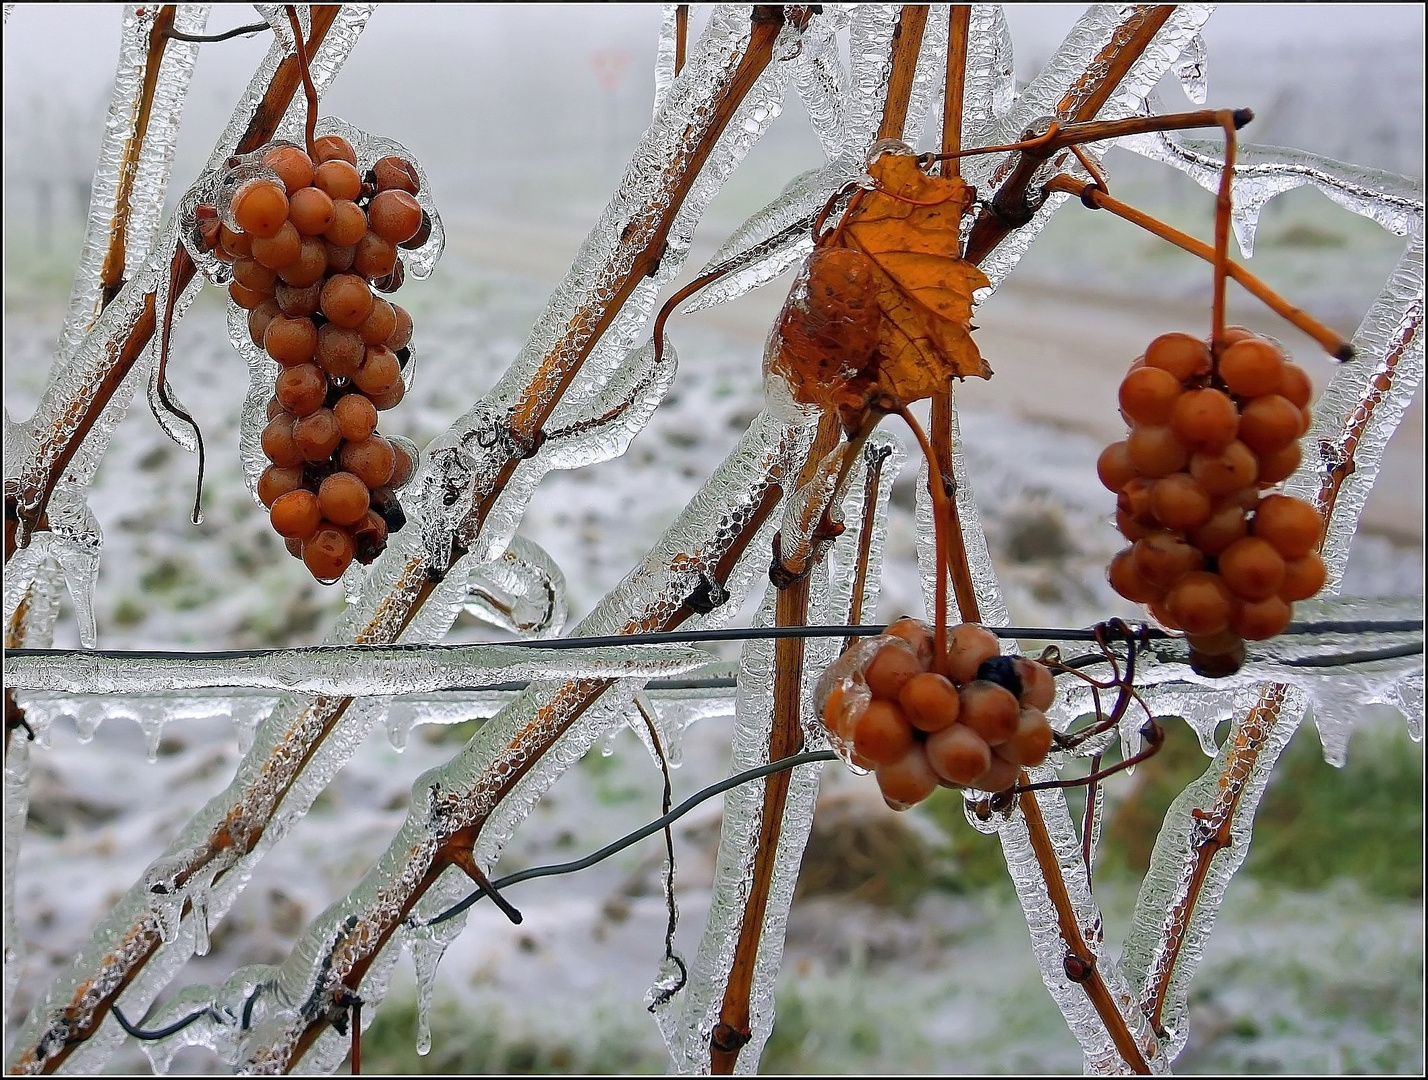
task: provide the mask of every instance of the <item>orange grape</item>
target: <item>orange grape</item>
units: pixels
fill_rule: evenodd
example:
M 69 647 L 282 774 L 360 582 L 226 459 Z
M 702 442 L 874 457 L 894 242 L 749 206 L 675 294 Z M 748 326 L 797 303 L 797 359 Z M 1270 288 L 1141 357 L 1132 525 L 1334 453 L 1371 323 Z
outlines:
M 1159 532 L 1138 541 L 1133 547 L 1133 565 L 1141 579 L 1153 587 L 1168 590 L 1187 574 L 1203 569 L 1204 561 L 1201 552 L 1173 533 Z
M 391 441 L 394 453 L 395 463 L 393 475 L 388 485 L 393 488 L 399 488 L 410 480 L 415 470 L 416 463 L 413 457 L 404 446 L 401 440 Z
M 322 520 L 318 497 L 306 490 L 298 489 L 279 496 L 271 505 L 270 520 L 275 531 L 284 538 L 305 540 L 316 532 Z
M 316 361 L 331 375 L 338 378 L 350 378 L 355 375 L 366 355 L 366 347 L 356 330 L 327 323 L 318 330 Z
M 355 151 L 349 141 L 338 135 L 325 135 L 315 139 L 313 144 L 314 160 L 319 163 L 337 160 L 346 162 L 355 167 L 358 161 Z
M 1231 622 L 1231 627 L 1238 635 L 1247 640 L 1266 640 L 1283 633 L 1291 621 L 1292 611 L 1291 606 L 1279 597 L 1275 596 L 1262 601 L 1242 604 Z
M 1230 345 L 1222 354 L 1219 361 L 1218 374 L 1232 393 L 1242 398 L 1253 398 L 1279 392 L 1284 364 L 1280 350 L 1271 342 L 1257 338 L 1247 338 Z
M 395 328 L 385 344 L 388 349 L 395 351 L 405 347 L 409 344 L 413 328 L 413 324 L 410 314 L 398 304 L 392 303 L 392 307 L 396 323 Z
M 1235 608 L 1234 599 L 1224 581 L 1217 574 L 1200 571 L 1185 575 L 1166 595 L 1164 605 L 1181 629 L 1193 634 L 1213 634 L 1225 629 L 1229 624 Z
M 373 233 L 394 245 L 402 243 L 415 235 L 422 224 L 422 210 L 414 197 L 407 192 L 393 189 L 380 192 L 372 200 L 368 209 L 369 227 Z
M 329 274 L 345 273 L 351 270 L 355 261 L 355 245 L 347 246 L 336 246 L 329 240 L 323 239 L 327 257 L 327 270 Z
M 1131 372 L 1124 379 L 1119 389 L 1119 401 L 1122 412 L 1131 420 L 1137 423 L 1153 425 L 1168 423 L 1172 408 L 1182 389 L 1180 381 L 1173 375 L 1161 368 L 1147 366 Z
M 1209 348 L 1199 339 L 1185 333 L 1168 333 L 1154 339 L 1147 348 L 1145 354 L 1145 363 L 1149 367 L 1165 370 L 1181 383 L 1211 372 L 1211 356 Z
M 913 650 L 899 639 L 889 639 L 867 665 L 864 675 L 869 689 L 875 698 L 887 701 L 896 701 L 904 686 L 912 677 L 924 670 Z
M 361 188 L 361 181 L 355 165 L 341 159 L 330 159 L 319 164 L 315 171 L 313 184 L 335 201 L 342 200 L 352 201 L 358 198 Z
M 1019 701 L 1022 705 L 1045 711 L 1053 705 L 1056 690 L 1054 676 L 1045 664 L 1023 657 L 1017 657 L 1014 661 L 1014 668 L 1021 681 L 1022 689 Z
M 239 307 L 251 311 L 272 299 L 272 291 L 256 291 L 247 288 L 235 280 L 229 284 L 228 290 L 230 296 Z
M 1224 496 L 1243 489 L 1255 483 L 1258 475 L 1259 464 L 1253 452 L 1245 443 L 1237 439 L 1217 453 L 1200 451 L 1192 455 L 1190 462 L 1190 473 L 1205 491 L 1212 496 Z
M 353 328 L 360 326 L 370 314 L 373 306 L 373 297 L 365 281 L 354 274 L 338 274 L 328 279 L 322 289 L 320 305 L 323 313 L 332 323 L 340 327 Z
M 304 363 L 283 369 L 277 377 L 275 393 L 285 410 L 299 418 L 306 417 L 321 407 L 326 397 L 328 386 L 326 376 L 316 364 Z
M 389 442 L 380 436 L 373 436 L 361 442 L 349 442 L 342 447 L 340 461 L 343 469 L 359 478 L 369 488 L 378 488 L 387 484 L 390 480 L 395 467 L 395 455 Z
M 340 442 L 340 431 L 330 409 L 322 408 L 296 421 L 293 426 L 293 440 L 306 461 L 316 464 L 328 461 Z
M 845 743 L 851 743 L 856 724 L 863 713 L 852 707 L 842 685 L 835 685 L 825 700 L 822 712 L 822 717 L 827 730 Z
M 321 483 L 317 498 L 324 518 L 340 525 L 351 525 L 363 519 L 369 508 L 369 488 L 358 477 L 349 472 L 336 472 L 325 478 Z
M 932 769 L 944 780 L 959 786 L 969 785 L 989 770 L 992 760 L 990 748 L 980 736 L 963 724 L 955 724 L 932 734 L 926 741 L 925 752 Z
M 396 318 L 391 304 L 383 298 L 374 297 L 372 311 L 357 329 L 364 342 L 369 345 L 382 345 L 389 339 L 396 326 Z
M 987 660 L 1000 655 L 1000 645 L 996 636 L 984 627 L 975 623 L 963 623 L 949 629 L 947 660 L 948 673 L 953 682 L 962 685 L 972 682 L 980 665 Z
M 1221 652 L 1209 653 L 1197 647 L 1195 638 L 1189 638 L 1190 646 L 1190 666 L 1195 673 L 1205 678 L 1223 678 L 1237 673 L 1243 665 L 1246 657 L 1244 640 L 1230 633 L 1234 644 Z
M 1001 685 L 985 680 L 973 680 L 962 688 L 959 719 L 984 739 L 989 746 L 996 747 L 1006 741 L 1015 731 L 1021 707 L 1015 696 Z
M 255 345 L 262 347 L 264 335 L 268 324 L 280 312 L 279 301 L 275 300 L 266 300 L 249 311 L 248 324 L 251 339 Z
M 232 259 L 243 257 L 252 257 L 252 237 L 245 233 L 232 231 L 225 225 L 220 224 L 219 231 L 219 241 L 221 249 Z
M 378 421 L 377 411 L 366 397 L 357 393 L 347 393 L 338 400 L 332 408 L 343 439 L 350 443 L 360 443 L 372 436 Z
M 898 696 L 898 702 L 911 725 L 924 732 L 936 732 L 956 722 L 960 707 L 960 701 L 957 690 L 949 680 L 943 676 L 932 672 L 919 672 L 905 682 Z
M 372 170 L 378 191 L 399 190 L 415 196 L 419 190 L 419 181 L 414 167 L 401 157 L 389 156 L 378 160 Z
M 354 553 L 352 538 L 346 531 L 331 525 L 324 525 L 310 538 L 303 543 L 302 557 L 310 572 L 320 581 L 327 583 L 337 580 L 351 563 Z
M 1180 472 L 1172 474 L 1157 481 L 1152 492 L 1152 509 L 1161 523 L 1172 529 L 1186 531 L 1194 529 L 1205 523 L 1210 516 L 1212 505 L 1210 495 L 1187 473 Z
M 1053 731 L 1042 710 L 1031 707 L 1023 707 L 1020 712 L 1016 729 L 1008 740 L 997 751 L 999 757 L 1015 765 L 1030 767 L 1042 764 L 1050 750 L 1053 742 Z
M 284 314 L 292 316 L 309 317 L 317 312 L 320 296 L 320 286 L 316 284 L 302 288 L 289 285 L 285 283 L 280 283 L 276 286 L 275 295 L 278 303 Z
M 290 222 L 286 222 L 272 236 L 264 238 L 254 238 L 252 245 L 252 256 L 255 261 L 275 271 L 281 271 L 293 265 L 300 257 L 302 250 L 302 236 Z
M 276 275 L 274 271 L 251 258 L 240 258 L 233 261 L 233 279 L 254 292 L 272 292 L 276 283 Z
M 933 770 L 921 745 L 914 744 L 901 759 L 893 763 L 878 765 L 875 772 L 880 789 L 888 806 L 897 811 L 903 811 L 923 801 L 935 791 L 939 785 L 937 775 Z
M 310 319 L 279 315 L 269 321 L 264 336 L 264 346 L 269 355 L 285 367 L 305 365 L 312 360 L 317 347 L 318 331 Z M 322 393 L 325 393 L 325 379 Z
M 403 399 L 405 392 L 404 384 L 399 379 L 386 391 L 373 391 L 369 396 L 375 408 L 382 412 L 396 407 Z
M 1292 441 L 1279 450 L 1260 456 L 1257 480 L 1260 487 L 1267 487 L 1285 480 L 1295 472 L 1302 460 L 1302 451 L 1298 441 Z
M 397 258 L 397 250 L 393 244 L 373 232 L 367 232 L 355 245 L 353 269 L 358 275 L 369 280 L 384 278 L 393 273 Z
M 994 793 L 1006 790 L 1017 783 L 1021 775 L 1021 767 L 1001 757 L 997 754 L 992 754 L 992 763 L 987 771 L 976 779 L 971 786 L 978 789 Z
M 282 179 L 289 199 L 297 191 L 310 185 L 312 181 L 314 166 L 312 161 L 304 151 L 297 147 L 274 147 L 264 158 L 264 165 L 273 170 Z
M 376 402 L 376 397 L 392 390 L 394 386 L 401 385 L 401 368 L 396 356 L 384 346 L 368 346 L 365 350 L 363 362 L 354 375 L 354 382 L 365 393 L 374 398 L 374 402 L 380 410 L 381 405 Z
M 242 230 L 255 238 L 265 238 L 274 236 L 288 219 L 288 201 L 284 188 L 275 182 L 264 179 L 253 179 L 241 185 L 232 197 L 231 208 L 235 219 Z
M 1189 461 L 1189 451 L 1185 443 L 1179 440 L 1169 426 L 1153 425 L 1140 425 L 1129 434 L 1127 441 L 1127 456 L 1131 465 L 1144 477 L 1159 478 L 1184 469 Z M 1188 395 L 1182 395 L 1177 401 L 1184 401 Z
M 1115 516 L 1115 524 L 1117 528 L 1126 539 L 1133 542 L 1143 538 L 1158 529 L 1159 525 L 1151 519 L 1142 519 L 1136 517 L 1123 508 L 1118 506 Z
M 301 466 L 304 459 L 294 440 L 293 431 L 296 418 L 285 412 L 281 412 L 269 420 L 260 437 L 261 447 L 266 457 L 278 467 L 292 467 Z
M 1279 392 L 1296 406 L 1302 408 L 1308 407 L 1313 397 L 1313 385 L 1308 375 L 1303 368 L 1291 362 L 1285 362 L 1283 367 Z
M 1327 579 L 1327 568 L 1322 558 L 1315 552 L 1310 552 L 1301 558 L 1286 562 L 1284 579 L 1278 591 L 1279 597 L 1287 602 L 1311 599 L 1322 589 Z
M 354 245 L 367 233 L 367 218 L 362 209 L 351 200 L 341 199 L 333 201 L 333 220 L 324 234 L 325 238 L 339 247 L 349 247 Z
M 904 616 L 893 622 L 883 631 L 884 635 L 899 638 L 912 648 L 924 671 L 930 667 L 933 657 L 934 641 L 932 629 L 925 623 L 910 616 Z
M 1162 601 L 1146 604 L 1147 609 L 1152 618 L 1161 625 L 1171 630 L 1179 630 L 1183 629 Z
M 1303 421 L 1301 410 L 1286 398 L 1275 393 L 1250 400 L 1242 407 L 1239 430 L 1239 440 L 1258 453 L 1267 454 L 1278 450 L 1299 438 L 1302 432 Z
M 1149 522 L 1154 521 L 1153 498 L 1156 481 L 1143 477 L 1138 477 L 1128 482 L 1116 504 L 1123 509 L 1138 521 Z
M 324 242 L 316 237 L 302 237 L 297 258 L 290 264 L 278 269 L 278 276 L 288 284 L 297 287 L 308 287 L 322 280 L 327 268 L 327 254 Z
M 1216 557 L 1237 541 L 1249 534 L 1248 520 L 1245 509 L 1232 500 L 1223 500 L 1215 506 L 1209 519 L 1201 526 L 1192 532 L 1189 538 L 1195 547 L 1208 556 Z
M 1112 558 L 1107 573 L 1108 581 L 1117 594 L 1135 603 L 1149 603 L 1160 599 L 1164 596 L 1165 590 L 1151 584 L 1142 577 L 1135 567 L 1133 548 L 1126 548 Z
M 857 724 L 854 735 L 854 748 L 864 757 L 878 764 L 890 764 L 902 758 L 913 744 L 914 736 L 907 719 L 896 705 L 887 701 L 875 699 L 869 703 L 862 717 Z
M 1229 546 L 1218 558 L 1218 570 L 1228 588 L 1240 599 L 1255 602 L 1264 600 L 1277 593 L 1284 582 L 1286 570 L 1285 562 L 1271 544 L 1257 536 L 1247 536 Z
M 1113 493 L 1119 494 L 1128 482 L 1135 478 L 1136 473 L 1127 456 L 1127 442 L 1123 440 L 1109 445 L 1101 453 L 1097 461 L 1097 473 L 1102 484 Z
M 270 508 L 278 497 L 297 490 L 303 486 L 303 469 L 299 466 L 285 467 L 270 465 L 260 476 L 257 486 L 257 494 L 263 505 Z
M 305 187 L 293 193 L 290 198 L 289 219 L 300 234 L 307 236 L 320 236 L 334 223 L 334 204 L 331 197 L 317 187 Z
M 1188 447 L 1218 452 L 1226 447 L 1235 439 L 1239 421 L 1238 412 L 1233 401 L 1223 392 L 1210 388 L 1187 391 L 1176 399 L 1171 413 L 1170 428 L 1178 440 Z
M 1322 521 L 1314 507 L 1301 499 L 1284 495 L 1271 495 L 1262 500 L 1258 505 L 1252 526 L 1253 535 L 1266 539 L 1284 559 L 1299 559 L 1315 549 L 1322 535 Z

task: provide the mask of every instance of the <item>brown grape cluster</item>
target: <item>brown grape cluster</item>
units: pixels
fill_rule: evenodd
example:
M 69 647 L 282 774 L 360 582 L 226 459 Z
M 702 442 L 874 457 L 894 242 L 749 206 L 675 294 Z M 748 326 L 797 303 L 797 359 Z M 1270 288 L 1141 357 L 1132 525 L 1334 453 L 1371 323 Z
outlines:
M 1300 440 L 1310 428 L 1310 378 L 1272 341 L 1235 326 L 1226 332 L 1227 345 L 1216 364 L 1207 344 L 1189 335 L 1173 333 L 1155 339 L 1126 375 L 1119 392 L 1121 412 L 1131 430 L 1126 440 L 1108 446 L 1097 463 L 1100 479 L 1117 497 L 1116 525 L 1131 545 L 1114 556 L 1107 574 L 1112 587 L 1125 599 L 1144 604 L 1162 625 L 1187 633 L 1193 669 L 1210 678 L 1234 673 L 1243 664 L 1246 640 L 1264 640 L 1282 633 L 1291 621 L 1293 602 L 1313 597 L 1324 585 L 1327 569 L 1317 552 L 1323 525 L 1315 508 L 1301 498 L 1265 492 L 1291 475 L 1301 460 Z
M 280 365 L 260 444 L 270 464 L 256 489 L 274 529 L 319 582 L 334 582 L 354 559 L 368 565 L 385 549 L 388 535 L 406 524 L 395 491 L 409 480 L 416 466 L 410 449 L 377 433 L 378 413 L 395 407 L 405 394 L 402 372 L 409 359 L 412 320 L 405 310 L 372 292 L 391 293 L 402 285 L 403 269 L 397 249 L 420 247 L 431 229 L 415 196 L 420 187 L 415 169 L 402 158 L 387 157 L 361 176 L 352 144 L 337 135 L 315 139 L 312 156 L 294 145 L 275 146 L 261 162 L 281 180 L 249 179 L 233 192 L 229 209 L 236 230 L 214 216 L 199 224 L 204 241 L 216 257 L 232 264 L 231 298 L 247 312 L 251 340 Z
M 1045 715 L 1055 696 L 1054 676 L 1042 663 L 1001 654 L 997 637 L 979 624 L 967 623 L 949 629 L 946 664 L 934 665 L 934 635 L 925 622 L 903 617 L 877 637 L 863 641 L 828 668 L 814 697 L 834 744 L 851 764 L 874 772 L 887 805 L 903 811 L 927 798 L 939 786 L 1001 791 L 1015 784 L 1022 768 L 1042 764 L 1051 748 L 1053 733 Z

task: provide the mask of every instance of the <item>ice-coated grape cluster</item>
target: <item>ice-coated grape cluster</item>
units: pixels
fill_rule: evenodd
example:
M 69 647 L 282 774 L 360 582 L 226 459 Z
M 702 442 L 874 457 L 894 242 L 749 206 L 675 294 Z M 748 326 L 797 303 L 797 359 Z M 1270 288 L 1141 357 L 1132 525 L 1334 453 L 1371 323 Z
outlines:
M 1323 526 L 1317 510 L 1305 500 L 1269 491 L 1293 473 L 1301 461 L 1300 441 L 1310 428 L 1311 381 L 1272 340 L 1232 326 L 1217 362 L 1205 342 L 1177 332 L 1156 338 L 1128 372 L 1119 390 L 1120 411 L 1131 429 L 1126 440 L 1109 445 L 1097 461 L 1100 479 L 1117 497 L 1116 525 L 1131 545 L 1112 558 L 1107 575 L 1117 594 L 1146 606 L 1163 626 L 1187 633 L 1193 669 L 1209 678 L 1233 674 L 1244 662 L 1246 640 L 1264 640 L 1282 633 L 1292 620 L 1292 602 L 1311 598 L 1325 585 L 1326 567 L 1317 551 Z
M 1045 715 L 1055 696 L 1054 678 L 1047 667 L 1030 659 L 1001 655 L 998 639 L 982 625 L 968 623 L 949 628 L 946 657 L 935 664 L 933 631 L 920 620 L 903 617 L 878 636 L 857 643 L 825 671 L 816 688 L 815 701 L 835 749 L 852 767 L 873 771 L 888 806 L 903 811 L 927 798 L 938 786 L 967 787 L 998 793 L 1015 784 L 1022 769 L 1043 763 L 1052 745 L 1053 733 Z
M 406 311 L 372 292 L 394 293 L 404 278 L 398 249 L 421 247 L 432 226 L 416 198 L 421 186 L 416 169 L 402 157 L 384 157 L 362 176 L 350 141 L 333 133 L 315 139 L 311 154 L 291 144 L 275 144 L 258 162 L 234 169 L 215 206 L 197 209 L 197 227 L 205 250 L 231 267 L 230 297 L 248 313 L 248 332 L 279 366 L 260 445 L 270 464 L 258 481 L 257 496 L 269 510 L 272 526 L 318 581 L 334 582 L 353 560 L 368 565 L 385 549 L 388 534 L 402 528 L 406 519 L 394 492 L 412 477 L 416 450 L 408 441 L 377 434 L 378 414 L 401 402 L 413 322 Z

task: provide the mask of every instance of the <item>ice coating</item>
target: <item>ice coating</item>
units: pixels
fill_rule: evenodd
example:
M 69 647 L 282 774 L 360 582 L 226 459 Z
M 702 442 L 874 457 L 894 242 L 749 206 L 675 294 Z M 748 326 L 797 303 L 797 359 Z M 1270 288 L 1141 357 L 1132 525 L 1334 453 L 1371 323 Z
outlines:
M 827 158 L 831 162 L 843 155 L 848 146 L 848 136 L 844 111 L 848 88 L 848 76 L 837 50 L 836 23 L 827 13 L 814 17 L 804 38 L 802 54 L 794 66 L 792 81 Z
M 828 552 L 832 610 L 846 623 L 859 624 L 876 611 L 881 588 L 881 569 L 892 487 L 908 459 L 895 438 L 883 428 L 871 435 L 863 449 L 861 462 L 854 467 L 844 504 L 847 509 L 847 531 Z M 856 599 L 853 593 L 859 579 L 860 553 L 865 528 L 867 529 L 866 560 L 862 567 L 862 593 Z
M 660 289 L 676 275 L 688 253 L 691 235 L 707 203 L 780 111 L 792 55 L 802 32 L 792 23 L 785 24 L 773 46 L 774 60 L 757 79 L 722 132 L 696 178 L 687 176 L 699 143 L 714 132 L 715 108 L 750 40 L 749 16 L 743 9 L 717 9 L 655 120 L 640 142 L 618 190 L 536 324 L 529 341 L 487 397 L 460 418 L 432 450 L 432 455 L 478 439 L 489 444 L 481 467 L 473 468 L 452 452 L 441 468 L 455 471 L 451 478 L 419 487 L 432 555 L 449 546 L 439 533 L 451 527 L 452 540 L 470 549 L 489 528 L 490 541 L 483 541 L 482 556 L 491 559 L 503 548 L 527 499 L 513 493 L 498 510 L 483 505 L 501 475 L 528 453 L 534 430 L 511 430 L 511 423 L 528 424 L 559 400 L 563 409 L 579 410 L 598 396 L 624 362 L 653 310 Z M 637 259 L 667 225 L 666 242 L 653 275 L 630 281 Z M 617 311 L 604 311 L 619 295 L 628 295 Z M 452 491 L 465 491 L 450 502 Z
M 1208 91 L 1207 66 L 1207 53 L 1203 37 L 1197 32 L 1185 45 L 1174 67 L 1174 71 L 1187 97 L 1192 103 L 1202 106 L 1206 104 Z
M 663 4 L 661 8 L 661 21 L 658 36 L 654 76 L 653 116 L 657 117 L 676 75 L 675 71 L 677 47 L 676 15 L 679 4 Z
M 423 693 L 491 683 L 548 678 L 654 677 L 691 671 L 708 663 L 708 654 L 692 648 L 649 645 L 634 645 L 583 650 L 526 648 L 507 645 L 423 645 L 419 647 L 335 646 L 271 651 L 249 655 L 172 654 L 150 658 L 127 654 L 58 652 L 9 657 L 6 679 L 17 689 L 73 693 L 111 694 L 227 687 L 256 688 L 303 694 L 347 697 Z
M 183 109 L 199 45 L 170 39 L 164 49 L 146 131 L 135 132 L 152 28 L 159 12 L 157 7 L 125 7 L 117 70 L 91 188 L 84 241 L 56 351 L 61 360 L 72 356 L 104 306 L 103 269 L 114 229 L 121 187 L 128 181 L 124 278 L 134 275 L 151 246 L 158 226 Z M 197 35 L 203 32 L 212 5 L 179 5 L 173 22 L 176 29 Z M 141 142 L 126 169 L 126 151 L 137 134 Z
M 564 575 L 546 551 L 533 541 L 516 535 L 503 554 L 491 562 L 475 566 L 470 575 L 465 610 L 468 614 L 510 632 L 545 638 L 556 637 L 564 627 L 568 612 Z
M 481 729 L 451 762 L 418 778 L 408 819 L 381 859 L 352 893 L 322 914 L 305 933 L 279 975 L 280 988 L 291 1000 L 306 1000 L 315 992 L 327 994 L 352 963 L 362 959 L 429 869 L 440 839 L 472 823 L 481 826 L 474 854 L 478 864 L 489 869 L 512 832 L 550 785 L 624 718 L 640 682 L 575 680 L 535 682 Z M 709 613 L 686 619 L 684 627 L 718 625 L 735 612 L 766 551 L 773 522 L 758 510 L 807 445 L 807 430 L 788 427 L 764 414 L 637 568 L 575 630 L 576 637 L 664 626 L 730 550 L 747 550 L 723 584 L 731 598 Z M 295 1021 L 250 1042 L 247 1069 L 282 1069 L 306 1021 Z M 417 913 L 435 914 L 468 889 L 449 871 L 424 899 Z M 355 927 L 341 954 L 331 953 L 336 929 L 350 923 Z

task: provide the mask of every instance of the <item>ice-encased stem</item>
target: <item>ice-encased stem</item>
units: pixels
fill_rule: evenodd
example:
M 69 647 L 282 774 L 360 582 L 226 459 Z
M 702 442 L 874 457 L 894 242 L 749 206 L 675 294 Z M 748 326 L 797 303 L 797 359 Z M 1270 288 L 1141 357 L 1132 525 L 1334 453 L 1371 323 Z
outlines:
M 179 654 L 148 657 L 122 653 L 58 650 L 49 655 L 34 652 L 8 657 L 6 678 L 13 688 L 68 693 L 115 694 L 162 692 L 225 687 L 263 689 L 314 696 L 357 697 L 425 693 L 540 678 L 667 676 L 693 670 L 710 662 L 708 653 L 690 648 L 647 645 L 585 649 L 535 649 L 499 644 L 406 647 L 336 646 L 268 651 L 246 656 L 208 657 Z
M 509 837 L 543 793 L 608 730 L 622 723 L 639 681 L 587 680 L 537 682 L 492 719 L 453 761 L 417 780 L 410 816 L 382 859 L 352 893 L 315 920 L 277 975 L 284 996 L 297 1002 L 332 993 L 341 982 L 359 989 L 365 1001 L 377 1001 L 365 979 L 405 917 L 417 907 L 427 916 L 443 909 L 466 887 L 456 875 L 445 875 L 441 849 L 447 843 L 473 848 L 477 864 L 488 873 Z M 576 629 L 575 636 L 641 632 L 718 624 L 735 613 L 760 560 L 743 558 L 746 551 L 764 551 L 786 475 L 807 445 L 807 430 L 790 426 L 764 413 L 638 567 Z M 295 1017 L 248 1048 L 245 1068 L 264 1071 L 291 1067 L 316 1040 L 317 1061 L 304 1058 L 304 1067 L 325 1068 L 346 1049 L 333 1032 L 323 1036 L 324 1023 Z M 707 615 L 696 614 L 689 602 L 713 583 L 726 589 L 731 597 Z M 330 950 L 338 927 L 349 926 L 341 951 Z

